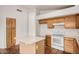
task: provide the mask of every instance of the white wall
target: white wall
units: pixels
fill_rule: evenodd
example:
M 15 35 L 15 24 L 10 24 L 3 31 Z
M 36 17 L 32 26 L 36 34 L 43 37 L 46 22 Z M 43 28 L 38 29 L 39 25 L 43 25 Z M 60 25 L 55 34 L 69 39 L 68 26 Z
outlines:
M 18 41 L 21 37 L 25 37 L 27 34 L 27 10 L 19 6 L 0 6 L 0 48 L 5 48 L 6 46 L 6 17 L 9 17 L 16 18 L 16 38 Z M 22 12 L 18 12 L 16 9 L 18 8 L 22 10 Z
M 16 42 L 19 43 L 17 42 L 21 39 L 26 39 L 28 35 L 32 35 L 35 36 L 36 34 L 36 18 L 35 20 L 36 14 L 36 9 L 32 9 L 34 8 L 30 9 L 26 8 L 22 6 L 17 6 L 19 5 L 15 6 L 17 5 L 13 6 L 9 5 L 8 6 L 6 5 L 4 6 L 0 6 L 0 48 L 5 48 L 6 46 L 6 17 L 16 18 Z M 17 9 L 21 9 L 22 11 L 23 12 L 18 12 Z
M 28 32 L 29 36 L 36 36 L 36 9 L 31 9 L 27 12 L 29 12 L 29 16 L 27 17 L 29 17 L 28 24 L 29 28 L 28 29 L 29 34 Z

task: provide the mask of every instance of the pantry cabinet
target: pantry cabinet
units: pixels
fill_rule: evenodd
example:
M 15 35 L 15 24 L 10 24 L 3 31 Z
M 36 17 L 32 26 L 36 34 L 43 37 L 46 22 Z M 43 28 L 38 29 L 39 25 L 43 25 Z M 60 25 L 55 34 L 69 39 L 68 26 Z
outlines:
M 70 16 L 66 16 L 64 21 L 65 25 L 64 25 L 66 29 L 79 29 L 79 15 L 74 15 Z
M 13 48 L 15 46 L 16 42 L 16 37 L 15 39 L 16 35 L 16 19 L 14 18 L 7 18 L 6 21 L 6 42 L 7 48 Z

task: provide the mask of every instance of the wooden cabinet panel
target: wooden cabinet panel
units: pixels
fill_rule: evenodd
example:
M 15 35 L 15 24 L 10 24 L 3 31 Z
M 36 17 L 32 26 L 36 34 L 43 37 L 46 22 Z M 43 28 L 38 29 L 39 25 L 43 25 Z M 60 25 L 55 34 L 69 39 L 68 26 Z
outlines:
M 77 19 L 76 22 L 76 28 L 79 29 L 79 15 L 77 15 L 76 18 Z
M 51 35 L 46 35 L 45 45 L 51 47 Z
M 75 38 L 71 38 L 65 37 L 64 44 L 64 48 L 65 52 L 74 53 L 79 53 L 79 50 L 77 49 L 79 49 Z
M 64 43 L 66 46 L 73 46 L 74 42 L 73 42 L 72 38 L 64 38 L 66 39 Z
M 54 27 L 53 23 L 48 23 L 48 28 L 50 29 L 54 28 Z
M 65 18 L 65 28 L 69 28 L 67 29 L 71 28 L 70 29 L 76 28 L 76 16 L 68 16 L 66 17 Z
M 64 16 L 65 17 L 53 18 L 41 20 L 38 22 L 41 24 L 48 24 L 48 28 L 51 28 L 49 29 L 54 28 L 53 23 L 59 23 L 64 22 L 65 23 L 64 27 L 65 25 L 65 28 L 70 29 L 79 29 L 79 14 L 75 14 L 77 15 Z
M 55 18 L 54 24 L 55 23 L 63 23 L 64 21 L 64 17 L 59 17 L 61 18 Z
M 50 54 L 51 52 L 51 35 L 46 35 L 45 44 L 45 52 L 46 54 Z
M 65 46 L 65 52 L 74 53 L 73 45 L 72 47 L 70 46 Z
M 64 17 L 60 17 L 62 18 L 53 18 L 49 19 L 39 20 L 39 23 L 42 24 L 47 24 L 49 29 L 55 28 L 54 27 L 53 23 L 57 23 L 64 22 Z
M 69 16 L 65 17 L 65 22 L 64 20 L 65 24 L 65 28 L 70 29 L 79 29 L 79 15 L 72 15 L 74 16 Z
M 39 24 L 47 24 L 47 21 L 43 20 L 41 20 L 40 19 Z
M 51 47 L 47 46 L 45 46 L 45 54 L 51 54 Z
M 36 43 L 36 54 L 44 54 L 45 52 L 45 42 L 46 41 L 42 40 Z
M 16 38 L 15 40 L 16 34 L 16 19 L 12 18 L 7 18 L 6 21 L 6 40 L 7 48 L 11 48 L 11 47 L 15 46 L 16 42 Z

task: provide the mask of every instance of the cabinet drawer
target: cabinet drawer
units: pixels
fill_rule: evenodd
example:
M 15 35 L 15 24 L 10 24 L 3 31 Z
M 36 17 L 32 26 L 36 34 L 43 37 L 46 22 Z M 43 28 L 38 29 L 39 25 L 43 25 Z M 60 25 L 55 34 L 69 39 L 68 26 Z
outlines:
M 67 46 L 65 46 L 65 52 L 74 53 L 74 51 L 73 47 Z
M 72 39 L 65 39 L 65 45 L 72 46 L 73 46 L 74 40 Z
M 73 47 L 73 40 L 72 42 L 68 41 L 67 41 L 64 43 L 66 47 L 67 46 Z
M 71 46 L 65 45 L 64 48 L 67 49 L 73 49 L 73 46 Z
M 66 47 L 73 48 L 73 45 L 65 45 L 65 49 Z

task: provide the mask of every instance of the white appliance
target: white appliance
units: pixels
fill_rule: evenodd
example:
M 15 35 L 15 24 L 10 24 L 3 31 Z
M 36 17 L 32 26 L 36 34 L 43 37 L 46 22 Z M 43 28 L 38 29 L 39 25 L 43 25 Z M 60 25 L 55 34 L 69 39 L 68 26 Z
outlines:
M 64 50 L 64 36 L 60 34 L 56 35 L 58 34 L 53 34 L 51 42 L 51 47 L 54 48 L 61 50 Z
M 54 48 L 61 50 L 65 51 L 64 50 L 64 23 L 54 23 L 53 26 L 54 24 L 54 28 L 52 32 L 52 38 L 51 43 L 51 47 Z

